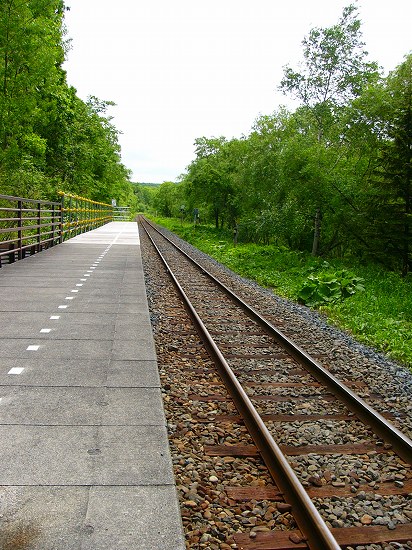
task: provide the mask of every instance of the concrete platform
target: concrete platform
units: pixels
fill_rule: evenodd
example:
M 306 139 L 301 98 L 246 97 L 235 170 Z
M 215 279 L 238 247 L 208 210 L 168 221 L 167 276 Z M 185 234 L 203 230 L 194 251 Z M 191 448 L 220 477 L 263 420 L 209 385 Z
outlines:
M 182 550 L 185 546 L 168 442 L 155 352 L 145 291 L 137 224 L 125 222 L 115 222 L 74 238 L 54 248 L 0 269 L 0 548 L 26 548 L 32 550 Z

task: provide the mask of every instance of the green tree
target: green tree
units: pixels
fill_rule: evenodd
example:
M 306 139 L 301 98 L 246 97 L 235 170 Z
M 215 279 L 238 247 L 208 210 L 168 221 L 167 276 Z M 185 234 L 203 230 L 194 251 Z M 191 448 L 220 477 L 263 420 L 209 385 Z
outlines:
M 412 54 L 409 54 L 403 63 L 392 72 L 380 88 L 369 92 L 368 98 L 373 97 L 373 103 L 368 102 L 373 115 L 369 119 L 371 127 L 382 137 L 376 167 L 371 178 L 372 189 L 370 195 L 371 214 L 372 222 L 371 227 L 373 234 L 375 251 L 381 259 L 391 263 L 391 267 L 399 268 L 404 277 L 410 272 L 412 264 L 412 117 Z
M 352 4 L 343 9 L 342 15 L 337 24 L 327 28 L 313 28 L 302 42 L 304 60 L 298 72 L 286 65 L 280 87 L 284 93 L 290 93 L 298 99 L 304 106 L 315 107 L 315 113 L 320 132 L 327 121 L 333 122 L 327 115 L 333 115 L 337 107 L 345 105 L 352 99 L 358 96 L 367 85 L 376 78 L 378 69 L 377 64 L 366 60 L 368 53 L 364 48 L 360 27 L 361 23 L 358 17 L 356 5 Z
M 43 171 L 47 146 L 45 139 L 37 131 L 37 126 L 47 115 L 42 106 L 43 98 L 58 86 L 61 75 L 61 65 L 64 59 L 65 45 L 62 39 L 64 3 L 60 0 L 33 0 L 29 3 L 16 0 L 3 0 L 0 4 L 0 179 L 3 189 L 9 191 L 18 183 L 25 192 L 38 190 L 45 182 Z
M 0 190 L 5 194 L 28 196 L 34 198 L 56 198 L 56 191 L 62 189 L 108 203 L 113 197 L 122 205 L 135 199 L 129 180 L 129 171 L 121 164 L 118 133 L 107 113 L 107 109 L 112 103 L 99 100 L 92 96 L 86 103 L 78 98 L 75 89 L 67 85 L 65 72 L 61 68 L 68 45 L 64 41 L 64 16 L 65 6 L 63 0 L 32 0 L 28 2 L 17 0 L 3 0 L 0 4 Z
M 226 219 L 227 223 L 232 223 L 235 216 L 233 200 L 233 189 L 231 177 L 230 147 L 225 137 L 213 138 L 202 137 L 195 140 L 195 147 L 196 159 L 190 164 L 185 182 L 189 201 L 193 203 L 195 197 L 198 205 L 203 202 L 207 207 L 211 209 L 216 228 L 223 225 Z
M 180 214 L 180 206 L 184 200 L 183 195 L 183 188 L 181 184 L 172 182 L 163 182 L 156 191 L 153 201 L 153 207 L 159 215 L 167 217 L 178 217 Z
M 256 241 L 266 243 L 274 238 L 279 241 L 285 240 L 293 241 L 296 233 L 295 212 L 288 208 L 288 199 L 289 191 L 284 184 L 280 161 L 282 150 L 292 131 L 291 116 L 284 108 L 270 115 L 261 116 L 257 119 L 248 138 L 237 141 L 237 149 L 236 169 L 233 175 L 235 197 L 238 213 L 241 235 Z
M 150 186 L 143 183 L 132 183 L 133 188 L 133 192 L 135 196 L 136 206 L 136 212 L 148 212 L 152 211 L 154 202 L 154 198 L 157 192 L 157 186 L 150 185 Z
M 284 75 L 279 88 L 285 93 L 289 93 L 298 99 L 306 109 L 306 116 L 312 119 L 308 126 L 313 128 L 316 140 L 319 145 L 318 167 L 317 172 L 321 174 L 329 168 L 321 163 L 326 149 L 333 144 L 338 147 L 345 142 L 345 127 L 342 123 L 346 115 L 346 108 L 350 101 L 359 95 L 364 87 L 378 78 L 377 64 L 366 61 L 367 53 L 361 40 L 360 21 L 357 16 L 357 7 L 352 4 L 345 8 L 338 23 L 330 28 L 313 28 L 303 42 L 303 53 L 304 61 L 299 71 L 285 66 Z M 331 194 L 324 187 L 325 181 L 317 181 L 313 178 L 312 194 L 319 196 L 315 217 L 312 253 L 317 256 L 319 249 L 321 221 L 323 216 L 325 195 Z M 340 131 L 336 133 L 337 126 Z

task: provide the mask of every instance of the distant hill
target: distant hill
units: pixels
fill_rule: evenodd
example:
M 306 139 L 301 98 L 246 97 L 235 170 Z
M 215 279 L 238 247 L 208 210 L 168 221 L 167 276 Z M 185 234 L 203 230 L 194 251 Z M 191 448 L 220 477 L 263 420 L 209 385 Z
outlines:
M 138 185 L 150 187 L 157 187 L 162 184 L 157 183 L 141 182 L 132 182 L 133 185 Z

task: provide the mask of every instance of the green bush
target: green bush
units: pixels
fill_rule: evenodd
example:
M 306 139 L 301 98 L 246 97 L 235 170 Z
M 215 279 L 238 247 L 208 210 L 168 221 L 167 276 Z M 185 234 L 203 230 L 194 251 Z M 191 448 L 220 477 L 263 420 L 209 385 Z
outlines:
M 309 275 L 298 293 L 298 298 L 300 302 L 311 307 L 315 307 L 344 300 L 359 291 L 364 291 L 363 279 L 355 276 L 351 273 L 345 270 L 341 270 L 333 273 L 326 273 L 318 275 Z

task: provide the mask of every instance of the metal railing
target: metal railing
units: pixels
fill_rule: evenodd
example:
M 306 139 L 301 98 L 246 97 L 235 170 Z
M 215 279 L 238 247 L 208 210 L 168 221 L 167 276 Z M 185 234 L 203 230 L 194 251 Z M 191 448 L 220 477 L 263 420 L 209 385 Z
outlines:
M 113 220 L 116 221 L 130 221 L 130 217 L 131 211 L 130 207 L 117 206 L 113 206 Z
M 82 233 L 89 231 L 114 220 L 114 213 L 112 205 L 95 201 L 69 193 L 59 192 L 61 199 L 61 207 L 63 223 L 62 224 L 62 241 Z
M 0 195 L 0 268 L 6 259 L 10 263 L 22 259 L 27 255 L 31 255 L 61 242 L 62 236 L 62 217 L 61 206 L 60 202 L 55 202 Z
M 111 221 L 126 221 L 126 218 L 119 219 L 116 210 L 127 210 L 127 207 L 119 207 L 115 210 L 112 205 L 95 201 L 69 193 L 59 192 L 61 202 L 30 199 L 5 195 L 0 195 L 0 269 L 4 263 L 11 263 L 49 248 L 81 233 L 95 229 Z

